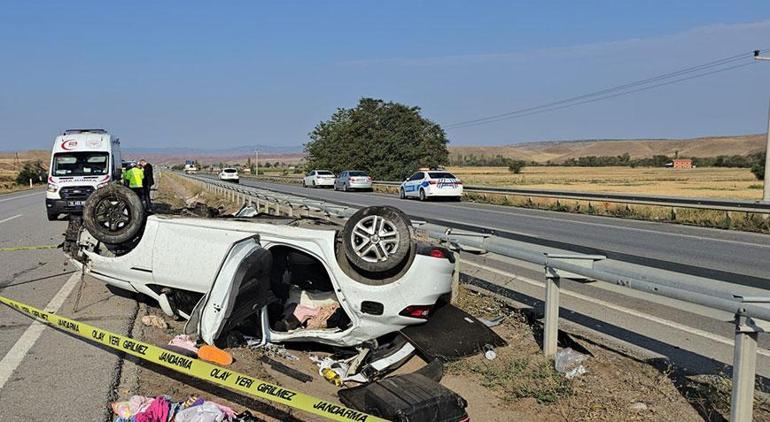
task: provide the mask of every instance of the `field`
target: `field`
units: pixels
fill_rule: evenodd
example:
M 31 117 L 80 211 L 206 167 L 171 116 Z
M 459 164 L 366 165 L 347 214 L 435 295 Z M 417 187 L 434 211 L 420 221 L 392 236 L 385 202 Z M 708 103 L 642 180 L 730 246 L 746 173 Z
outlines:
M 525 167 L 520 174 L 513 174 L 505 167 L 450 167 L 449 170 L 462 179 L 465 185 L 479 185 L 501 187 L 513 187 L 577 191 L 664 195 L 675 196 L 759 200 L 762 195 L 762 182 L 757 180 L 748 169 L 738 168 L 706 168 L 684 169 L 612 167 Z
M 19 170 L 24 162 L 41 160 L 47 169 L 50 152 L 46 151 L 32 150 L 34 151 L 26 151 L 17 153 L 0 153 L 0 193 L 5 193 L 25 189 L 24 186 L 15 185 L 15 180 Z

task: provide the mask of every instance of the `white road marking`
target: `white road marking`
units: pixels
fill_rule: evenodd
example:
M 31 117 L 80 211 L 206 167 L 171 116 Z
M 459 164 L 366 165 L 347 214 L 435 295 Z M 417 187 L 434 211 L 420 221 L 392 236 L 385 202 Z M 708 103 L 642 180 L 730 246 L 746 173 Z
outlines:
M 610 309 L 671 328 L 677 330 L 699 336 L 718 343 L 732 347 L 734 346 L 734 340 L 706 331 L 661 318 L 608 302 L 564 289 L 560 289 L 560 295 L 569 296 L 598 306 L 598 308 Z M 489 272 L 520 281 L 538 288 L 544 289 L 544 283 L 524 277 L 512 274 L 502 270 L 482 264 L 463 260 L 463 262 Z M 766 357 L 770 357 L 770 350 L 758 348 L 757 353 Z
M 0 391 L 10 377 L 26 356 L 29 351 L 34 345 L 44 330 L 46 325 L 37 321 L 33 321 L 32 323 L 3 358 L 0 362 Z M 75 273 L 69 278 L 44 309 L 47 312 L 56 313 L 65 301 L 80 280 L 80 273 Z
M 42 192 L 39 193 L 29 194 L 26 195 L 16 196 L 9 198 L 4 199 L 0 199 L 0 203 L 29 197 L 36 196 L 40 195 Z
M 2 223 L 10 221 L 14 219 L 22 216 L 22 214 L 21 214 L 10 217 L 6 218 L 7 219 L 0 220 L 0 223 Z

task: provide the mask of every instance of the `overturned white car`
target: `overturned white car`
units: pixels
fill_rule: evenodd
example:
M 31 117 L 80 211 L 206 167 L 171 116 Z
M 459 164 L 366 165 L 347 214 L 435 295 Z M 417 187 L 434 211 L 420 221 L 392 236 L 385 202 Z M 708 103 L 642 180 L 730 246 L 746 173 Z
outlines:
M 426 321 L 437 303 L 450 292 L 454 258 L 448 249 L 414 240 L 409 218 L 395 207 L 370 207 L 359 210 L 342 227 L 321 221 L 274 217 L 240 218 L 205 218 L 154 215 L 146 217 L 139 199 L 127 187 L 110 185 L 93 192 L 85 206 L 81 229 L 74 236 L 74 245 L 66 250 L 81 262 L 86 272 L 112 286 L 128 291 L 141 293 L 157 300 L 165 313 L 188 319 L 186 332 L 198 334 L 206 343 L 213 343 L 231 328 L 250 322 L 258 324 L 262 342 L 312 341 L 337 346 L 354 346 Z

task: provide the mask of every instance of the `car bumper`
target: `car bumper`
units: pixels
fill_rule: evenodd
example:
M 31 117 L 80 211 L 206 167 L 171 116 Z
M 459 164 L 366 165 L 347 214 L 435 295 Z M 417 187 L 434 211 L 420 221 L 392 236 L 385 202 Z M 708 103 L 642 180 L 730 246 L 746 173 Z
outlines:
M 432 187 L 425 190 L 427 196 L 436 197 L 458 197 L 462 196 L 463 192 L 463 188 L 440 188 Z
M 315 181 L 315 185 L 318 186 L 332 186 L 335 184 L 335 180 L 333 179 L 316 179 Z
M 219 179 L 223 181 L 239 181 L 239 177 L 220 177 Z
M 46 198 L 46 209 L 47 213 L 51 214 L 72 213 L 82 213 L 84 200 L 80 201 L 69 201 L 61 199 L 50 199 Z
M 352 182 L 348 184 L 349 188 L 354 189 L 371 189 L 372 187 L 372 183 L 370 182 Z

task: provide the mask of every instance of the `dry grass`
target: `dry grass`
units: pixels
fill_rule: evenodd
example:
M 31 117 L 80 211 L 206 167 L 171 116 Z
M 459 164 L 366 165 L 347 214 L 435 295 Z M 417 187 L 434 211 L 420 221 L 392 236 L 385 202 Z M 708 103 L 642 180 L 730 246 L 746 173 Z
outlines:
M 592 354 L 583 364 L 588 372 L 570 381 L 554 370 L 553 362 L 544 357 L 536 340 L 539 326 L 528 324 L 518 311 L 489 296 L 461 288 L 459 306 L 475 316 L 508 315 L 503 323 L 493 329 L 508 342 L 508 346 L 495 349 L 498 357 L 490 361 L 481 356 L 474 356 L 450 364 L 443 382 L 454 389 L 469 401 L 471 420 L 512 420 L 541 421 L 562 420 L 577 421 L 600 420 L 669 420 L 692 421 L 701 420 L 698 414 L 668 374 L 648 364 L 617 353 L 592 343 L 580 341 Z M 640 410 L 633 405 L 644 406 Z
M 515 187 L 575 191 L 663 195 L 693 197 L 739 199 L 761 199 L 761 182 L 758 182 L 748 169 L 734 168 L 706 168 L 684 169 L 613 167 L 525 167 L 521 174 L 513 174 L 505 167 L 454 167 L 448 168 L 468 185 L 477 185 L 503 187 Z

